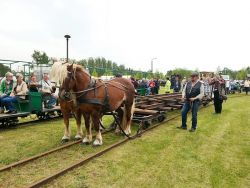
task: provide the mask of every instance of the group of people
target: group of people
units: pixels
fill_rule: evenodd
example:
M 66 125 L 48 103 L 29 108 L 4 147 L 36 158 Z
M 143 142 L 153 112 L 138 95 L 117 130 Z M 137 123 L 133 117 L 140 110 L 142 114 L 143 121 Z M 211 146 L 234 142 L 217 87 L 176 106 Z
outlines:
M 152 79 L 148 80 L 144 79 L 140 80 L 139 81 L 132 77 L 131 76 L 131 81 L 134 86 L 136 90 L 139 89 L 144 89 L 145 91 L 145 95 L 150 95 L 159 94 L 160 84 L 160 83 L 159 79 Z
M 1 80 L 0 87 L 0 113 L 4 113 L 11 114 L 17 113 L 17 112 L 14 105 L 12 104 L 20 100 L 25 100 L 27 95 L 29 91 L 32 92 L 42 92 L 43 96 L 43 100 L 45 107 L 49 107 L 49 108 L 53 107 L 56 103 L 57 97 L 54 93 L 54 88 L 52 84 L 49 79 L 49 76 L 46 72 L 43 76 L 43 79 L 39 82 L 38 82 L 35 74 L 31 75 L 30 80 L 28 84 L 24 81 L 24 78 L 22 74 L 18 73 L 14 76 L 11 72 L 6 72 L 5 77 Z
M 187 114 L 190 109 L 192 113 L 192 126 L 190 130 L 190 132 L 195 132 L 195 131 L 197 127 L 197 113 L 199 108 L 198 108 L 201 100 L 202 100 L 205 95 L 213 95 L 214 104 L 215 112 L 216 114 L 220 114 L 222 111 L 222 105 L 223 101 L 227 99 L 225 92 L 225 81 L 222 77 L 221 75 L 217 75 L 212 78 L 203 78 L 199 79 L 199 75 L 196 71 L 195 72 L 191 74 L 191 76 L 190 80 L 186 83 L 182 91 L 182 99 L 184 103 L 181 113 L 182 117 L 182 122 L 181 126 L 178 126 L 177 128 L 186 130 L 187 128 Z

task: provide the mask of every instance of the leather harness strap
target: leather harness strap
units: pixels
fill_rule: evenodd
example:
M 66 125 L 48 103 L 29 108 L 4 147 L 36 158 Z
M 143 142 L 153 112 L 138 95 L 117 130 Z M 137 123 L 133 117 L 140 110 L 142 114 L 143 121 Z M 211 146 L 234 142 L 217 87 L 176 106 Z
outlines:
M 120 83 L 113 80 L 112 80 L 108 82 L 104 82 L 100 81 L 101 83 L 103 83 L 98 86 L 96 86 L 97 83 L 95 79 L 91 78 L 90 74 L 90 81 L 87 87 L 87 89 L 81 91 L 71 92 L 69 93 L 73 94 L 77 94 L 76 99 L 78 103 L 83 104 L 83 103 L 88 104 L 100 105 L 103 106 L 103 110 L 101 111 L 110 111 L 109 99 L 108 88 L 109 85 L 117 88 L 124 91 L 127 91 L 128 87 Z M 85 98 L 88 92 L 94 90 L 94 97 L 98 96 L 97 95 L 97 89 L 104 86 L 104 91 L 105 93 L 103 101 L 99 99 L 94 98 L 90 99 Z M 65 93 L 67 93 L 66 91 Z M 116 85 L 117 84 L 119 85 Z

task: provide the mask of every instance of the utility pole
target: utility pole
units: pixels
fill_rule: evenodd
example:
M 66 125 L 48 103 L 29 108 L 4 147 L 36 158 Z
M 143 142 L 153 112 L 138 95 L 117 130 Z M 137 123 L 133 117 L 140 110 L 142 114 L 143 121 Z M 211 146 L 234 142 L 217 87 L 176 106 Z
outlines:
M 68 64 L 68 42 L 69 38 L 72 38 L 70 37 L 72 36 L 68 35 L 63 36 L 66 38 L 66 61 Z

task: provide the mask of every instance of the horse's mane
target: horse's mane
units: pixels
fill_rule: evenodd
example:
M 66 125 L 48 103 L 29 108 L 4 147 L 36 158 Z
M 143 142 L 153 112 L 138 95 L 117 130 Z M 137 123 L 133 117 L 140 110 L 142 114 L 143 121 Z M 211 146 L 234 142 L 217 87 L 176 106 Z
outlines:
M 67 70 L 67 65 L 71 65 L 69 63 L 59 62 L 55 62 L 51 68 L 50 74 L 50 78 L 51 80 L 56 82 L 60 84 L 63 84 L 64 81 L 67 76 L 68 71 Z M 85 73 L 85 74 L 89 75 L 89 73 L 85 70 L 83 66 L 75 64 L 73 64 L 73 67 L 74 71 L 80 71 Z

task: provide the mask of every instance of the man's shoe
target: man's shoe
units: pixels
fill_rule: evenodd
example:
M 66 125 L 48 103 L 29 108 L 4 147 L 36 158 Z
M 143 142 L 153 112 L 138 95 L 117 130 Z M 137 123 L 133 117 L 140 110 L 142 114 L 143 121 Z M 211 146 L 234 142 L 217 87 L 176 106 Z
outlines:
M 180 129 L 187 130 L 187 127 L 178 126 L 177 128 Z
M 192 128 L 188 131 L 191 132 L 195 132 L 197 130 L 193 128 Z
M 11 112 L 10 110 L 6 113 L 9 114 L 16 114 L 18 112 L 16 110 L 12 110 Z

